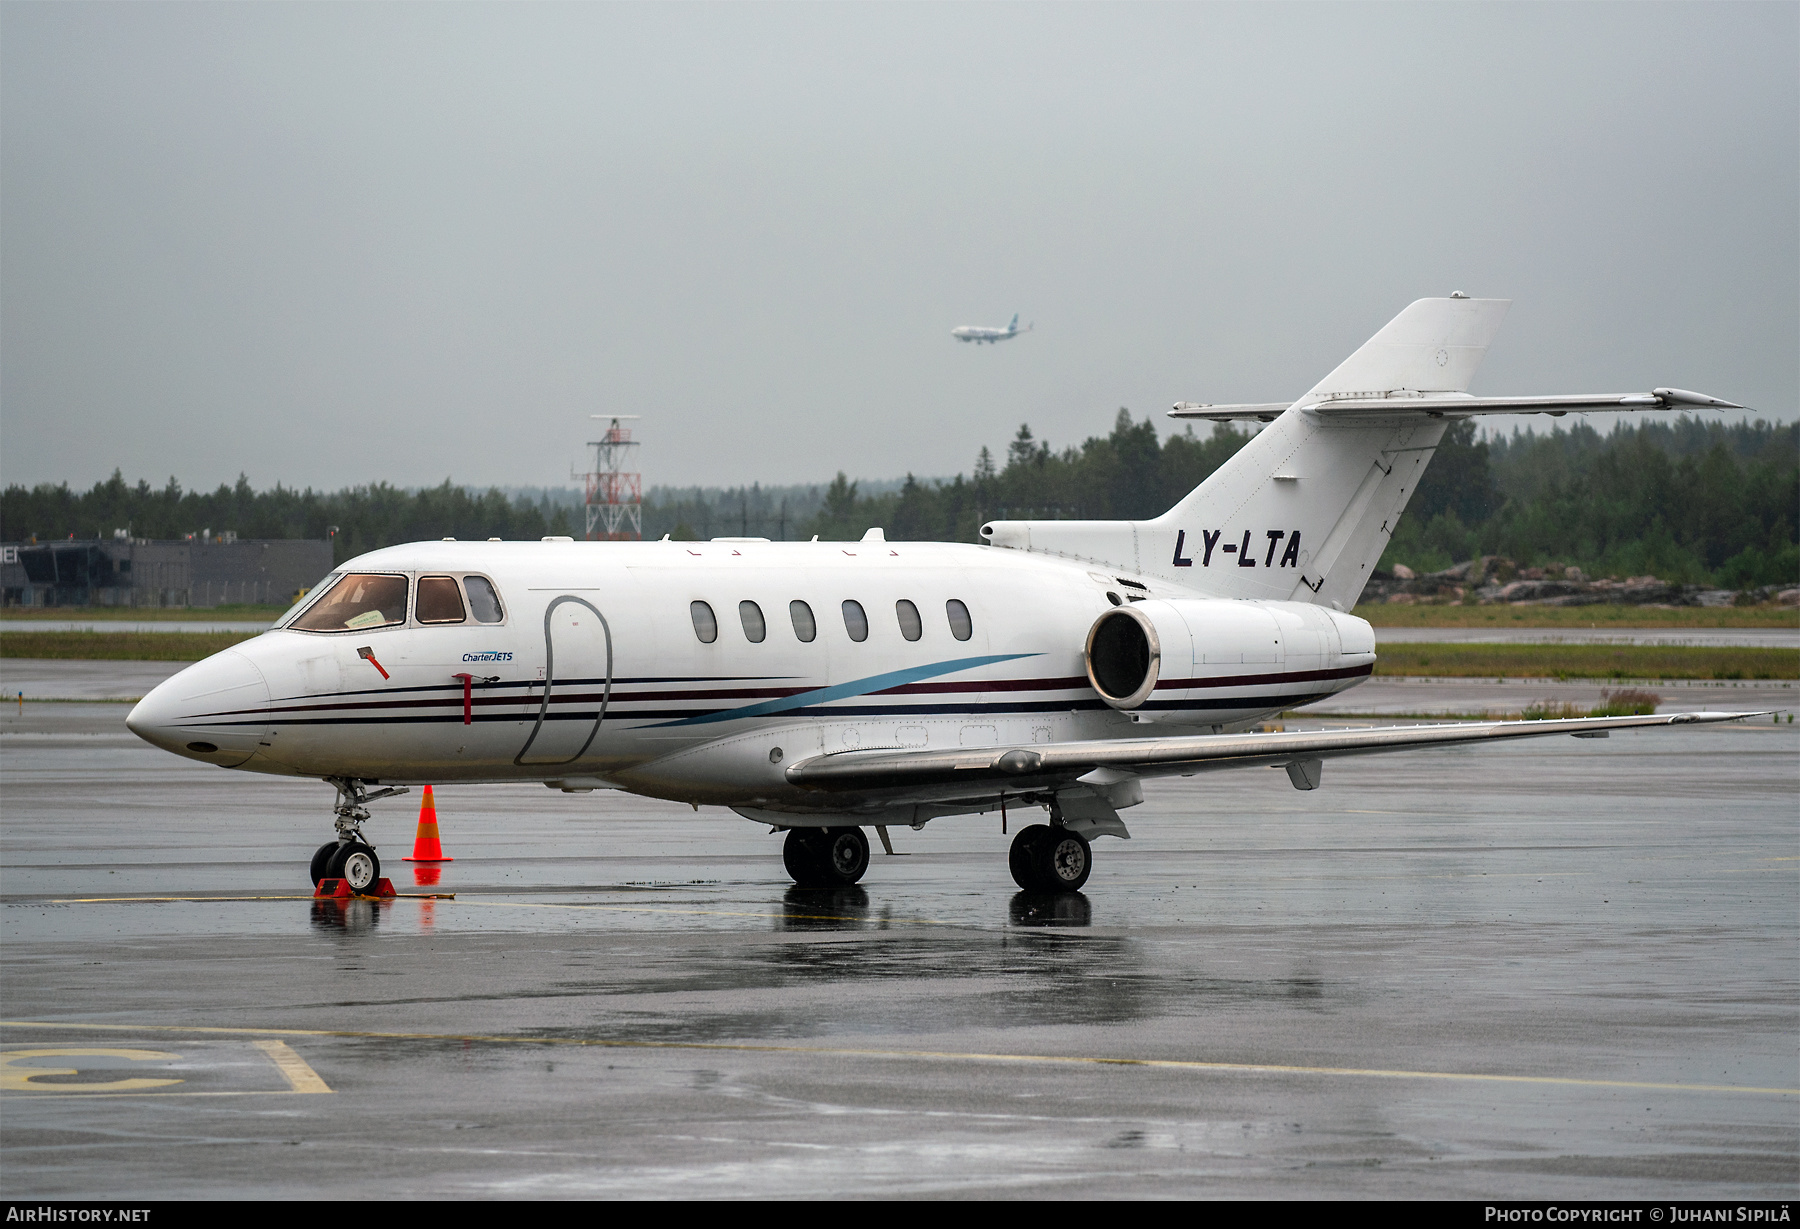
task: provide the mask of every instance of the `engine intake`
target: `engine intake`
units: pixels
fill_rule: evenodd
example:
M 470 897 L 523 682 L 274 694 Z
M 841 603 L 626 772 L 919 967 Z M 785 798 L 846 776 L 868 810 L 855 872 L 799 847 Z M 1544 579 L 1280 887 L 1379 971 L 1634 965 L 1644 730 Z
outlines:
M 1102 699 L 1114 709 L 1130 711 L 1147 701 L 1155 687 L 1161 663 L 1161 644 L 1153 621 L 1134 606 L 1111 609 L 1099 616 L 1089 630 L 1084 653 L 1087 677 Z

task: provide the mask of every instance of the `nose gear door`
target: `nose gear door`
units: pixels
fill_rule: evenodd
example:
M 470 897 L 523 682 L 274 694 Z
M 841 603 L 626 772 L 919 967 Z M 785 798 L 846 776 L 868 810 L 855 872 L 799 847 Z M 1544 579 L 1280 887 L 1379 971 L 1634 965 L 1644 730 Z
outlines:
M 552 599 L 544 617 L 545 672 L 536 720 L 513 763 L 522 766 L 549 766 L 573 763 L 586 754 L 596 738 L 610 700 L 613 671 L 613 648 L 609 625 L 598 609 L 583 598 L 567 594 Z

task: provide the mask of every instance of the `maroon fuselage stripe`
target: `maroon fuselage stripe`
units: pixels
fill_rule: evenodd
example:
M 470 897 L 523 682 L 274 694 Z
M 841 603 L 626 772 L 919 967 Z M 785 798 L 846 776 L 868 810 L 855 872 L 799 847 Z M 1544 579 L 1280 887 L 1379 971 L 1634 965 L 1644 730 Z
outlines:
M 325 711 L 385 711 L 467 706 L 480 707 L 539 705 L 543 698 L 529 690 L 513 695 L 465 697 L 447 686 L 447 694 L 400 699 L 296 704 L 281 702 L 267 710 L 237 710 L 197 715 L 202 718 L 250 715 L 266 711 L 270 718 Z M 1078 690 L 1088 686 L 1085 676 L 1048 679 L 1018 679 L 915 683 L 868 693 L 872 696 L 963 695 L 990 692 L 1030 692 Z M 1159 680 L 1154 690 L 1191 690 L 1265 686 L 1339 680 L 1370 675 L 1373 664 L 1327 670 L 1284 672 L 1220 677 Z M 611 698 L 615 704 L 785 698 L 818 689 L 818 684 L 796 686 L 735 689 L 666 690 L 650 692 L 614 691 Z M 552 691 L 552 703 L 593 703 L 604 699 L 604 691 Z M 535 687 L 535 682 L 505 685 Z

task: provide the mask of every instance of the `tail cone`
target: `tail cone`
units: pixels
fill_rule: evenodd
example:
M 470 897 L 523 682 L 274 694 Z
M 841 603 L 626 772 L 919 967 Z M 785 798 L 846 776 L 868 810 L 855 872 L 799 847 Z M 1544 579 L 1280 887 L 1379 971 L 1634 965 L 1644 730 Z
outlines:
M 444 855 L 441 848 L 433 790 L 428 784 L 424 789 L 413 853 L 403 860 L 411 862 L 446 862 L 455 860 Z

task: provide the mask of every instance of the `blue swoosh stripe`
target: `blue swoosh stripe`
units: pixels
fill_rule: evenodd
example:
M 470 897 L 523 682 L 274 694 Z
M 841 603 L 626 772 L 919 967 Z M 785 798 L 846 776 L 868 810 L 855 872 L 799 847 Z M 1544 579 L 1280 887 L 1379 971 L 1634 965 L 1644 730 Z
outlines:
M 793 695 L 788 697 L 714 713 L 638 728 L 663 728 L 695 725 L 769 715 L 881 691 L 934 677 L 990 664 L 1041 655 L 1032 653 L 981 656 L 953 660 L 886 673 Z

